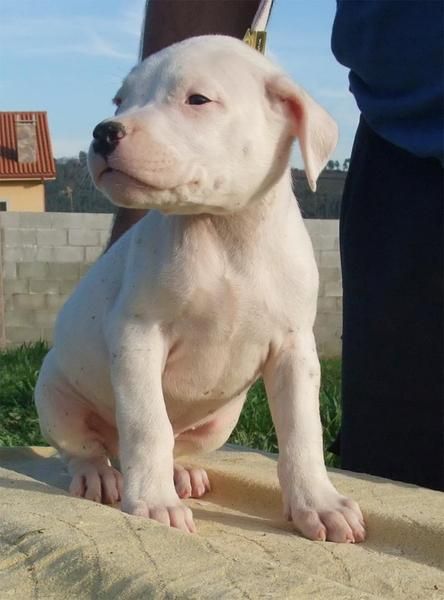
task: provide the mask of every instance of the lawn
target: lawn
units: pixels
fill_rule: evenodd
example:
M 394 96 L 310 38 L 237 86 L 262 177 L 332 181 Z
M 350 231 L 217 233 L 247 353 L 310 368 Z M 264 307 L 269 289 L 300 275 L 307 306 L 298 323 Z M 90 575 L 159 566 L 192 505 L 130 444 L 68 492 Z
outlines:
M 35 445 L 46 445 L 40 433 L 33 401 L 33 391 L 40 367 L 48 348 L 45 343 L 39 342 L 14 349 L 0 352 L 0 446 Z M 262 381 L 258 381 L 250 390 L 238 424 L 229 441 L 249 447 L 272 452 L 277 450 L 276 436 L 269 411 L 264 388 Z M 324 432 L 324 448 L 328 447 L 335 437 L 340 424 L 340 361 L 335 359 L 321 361 L 322 377 L 320 400 L 321 416 Z M 331 466 L 338 466 L 337 458 L 326 450 L 326 462 Z

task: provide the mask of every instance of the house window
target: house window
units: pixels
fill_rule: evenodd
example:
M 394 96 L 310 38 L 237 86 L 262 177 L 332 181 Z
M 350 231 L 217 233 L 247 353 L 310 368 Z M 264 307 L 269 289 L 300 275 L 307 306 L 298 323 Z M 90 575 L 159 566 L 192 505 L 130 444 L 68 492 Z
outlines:
M 7 201 L 3 199 L 0 198 L 0 212 L 6 212 L 7 210 Z

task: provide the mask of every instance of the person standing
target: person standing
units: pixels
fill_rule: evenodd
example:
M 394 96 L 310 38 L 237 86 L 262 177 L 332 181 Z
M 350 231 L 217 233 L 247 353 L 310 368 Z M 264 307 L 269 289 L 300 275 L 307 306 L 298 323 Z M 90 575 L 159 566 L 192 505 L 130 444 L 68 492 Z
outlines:
M 340 444 L 341 468 L 370 473 L 444 491 L 444 96 L 444 2 L 432 0 L 339 0 L 332 35 L 332 50 L 338 61 L 350 68 L 350 88 L 362 113 L 353 148 L 342 201 L 340 224 L 340 241 L 343 283 L 343 319 L 342 416 Z

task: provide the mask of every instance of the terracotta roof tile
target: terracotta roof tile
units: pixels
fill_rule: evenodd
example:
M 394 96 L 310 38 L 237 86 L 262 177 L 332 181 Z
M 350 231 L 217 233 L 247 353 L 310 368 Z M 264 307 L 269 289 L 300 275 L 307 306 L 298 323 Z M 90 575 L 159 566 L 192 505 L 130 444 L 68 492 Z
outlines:
M 0 179 L 54 179 L 56 174 L 55 166 L 52 151 L 47 116 L 47 112 L 24 112 L 19 111 L 15 112 L 0 112 Z M 16 124 L 16 119 L 26 121 L 35 120 L 36 124 L 37 150 L 37 160 L 34 162 L 19 162 L 17 156 L 17 147 Z

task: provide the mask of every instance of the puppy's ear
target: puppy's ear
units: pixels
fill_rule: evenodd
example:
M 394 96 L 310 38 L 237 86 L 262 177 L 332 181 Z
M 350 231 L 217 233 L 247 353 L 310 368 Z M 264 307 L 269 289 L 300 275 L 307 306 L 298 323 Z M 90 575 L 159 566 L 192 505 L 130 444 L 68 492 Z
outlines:
M 317 178 L 324 167 L 336 145 L 338 137 L 338 128 L 331 116 L 308 95 L 305 91 L 283 75 L 278 75 L 267 82 L 266 90 L 273 109 L 279 111 L 288 120 L 291 133 L 298 138 L 306 174 L 310 188 L 315 192 Z

